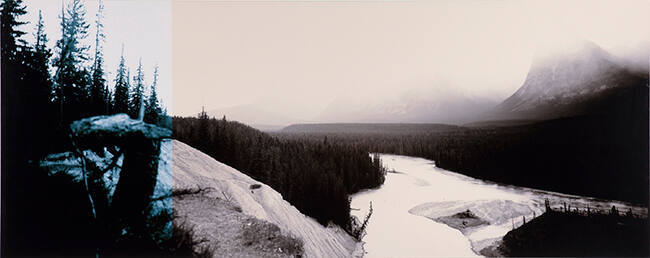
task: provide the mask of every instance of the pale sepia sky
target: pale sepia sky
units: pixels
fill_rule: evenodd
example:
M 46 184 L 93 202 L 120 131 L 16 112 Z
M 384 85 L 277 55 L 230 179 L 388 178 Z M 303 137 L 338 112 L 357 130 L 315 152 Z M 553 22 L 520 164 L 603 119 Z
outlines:
M 590 40 L 613 52 L 637 46 L 650 38 L 648 29 L 650 5 L 648 1 L 355 1 L 351 2 L 303 1 L 201 1 L 179 0 L 172 3 L 173 21 L 173 88 L 174 114 L 194 115 L 205 105 L 207 110 L 251 104 L 272 112 L 302 119 L 313 117 L 332 101 L 339 98 L 353 98 L 362 102 L 374 98 L 385 98 L 413 89 L 441 87 L 500 100 L 512 94 L 523 82 L 535 51 L 539 49 L 553 49 L 579 39 Z

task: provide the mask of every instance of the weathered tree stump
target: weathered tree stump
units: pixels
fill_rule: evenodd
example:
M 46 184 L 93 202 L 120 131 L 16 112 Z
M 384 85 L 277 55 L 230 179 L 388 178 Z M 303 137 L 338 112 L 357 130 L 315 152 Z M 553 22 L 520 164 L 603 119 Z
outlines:
M 112 200 L 111 207 L 112 215 L 117 219 L 121 229 L 120 234 L 145 233 L 147 209 L 156 184 L 156 180 L 158 173 L 158 163 L 160 152 L 161 139 L 172 137 L 170 130 L 129 118 L 125 113 L 111 116 L 97 116 L 75 121 L 70 126 L 73 140 L 78 149 L 95 149 L 110 146 L 117 146 L 124 153 L 124 157 L 119 179 Z

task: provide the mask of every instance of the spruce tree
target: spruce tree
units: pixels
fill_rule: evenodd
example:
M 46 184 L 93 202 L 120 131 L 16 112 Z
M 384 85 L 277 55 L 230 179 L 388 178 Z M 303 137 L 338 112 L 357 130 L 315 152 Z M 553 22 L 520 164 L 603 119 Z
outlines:
M 18 29 L 21 26 L 28 23 L 19 20 L 20 16 L 26 14 L 26 9 L 21 0 L 5 0 L 0 6 L 2 9 L 0 12 L 0 39 L 1 65 L 2 94 L 3 111 L 7 111 L 5 107 L 11 108 L 11 104 L 19 104 L 23 101 L 19 95 L 20 91 L 25 89 L 21 87 L 26 76 L 27 69 L 25 60 L 31 56 L 31 52 L 25 40 L 21 38 L 26 33 Z M 11 115 L 18 110 L 13 110 L 6 115 Z
M 143 96 L 145 87 L 144 82 L 144 75 L 142 67 L 142 61 L 140 58 L 138 67 L 136 71 L 136 75 L 133 78 L 133 89 L 131 93 L 129 104 L 129 112 L 132 118 L 137 118 L 141 108 L 142 101 L 144 101 Z
M 98 4 L 98 10 L 96 16 L 95 26 L 96 31 L 95 36 L 95 45 L 94 60 L 92 72 L 92 80 L 90 90 L 90 99 L 89 99 L 91 111 L 93 115 L 102 114 L 106 114 L 107 99 L 106 94 L 107 96 L 103 66 L 103 52 L 102 44 L 105 40 L 105 36 L 103 30 L 103 9 L 104 7 L 102 1 L 100 0 Z
M 16 62 L 17 54 L 17 44 L 25 41 L 19 38 L 25 34 L 25 32 L 18 30 L 18 27 L 26 23 L 18 20 L 19 16 L 26 14 L 26 7 L 22 5 L 22 0 L 5 0 L 0 6 L 2 9 L 0 13 L 1 47 L 3 70 L 9 62 Z
M 2 151 L 2 170 L 6 169 L 9 163 L 21 163 L 24 159 L 25 153 L 21 147 L 22 145 L 21 132 L 23 128 L 22 123 L 24 110 L 20 103 L 24 103 L 21 95 L 22 75 L 25 69 L 19 58 L 18 43 L 24 41 L 19 38 L 26 33 L 19 30 L 19 26 L 26 23 L 19 21 L 19 17 L 25 14 L 26 12 L 21 0 L 5 0 L 0 6 L 0 31 L 1 73 L 1 81 L 2 85 L 1 89 L 2 105 L 1 111 L 2 139 L 2 149 L 12 151 Z
M 87 53 L 89 47 L 83 43 L 84 39 L 88 36 L 88 30 L 89 26 L 85 20 L 86 11 L 82 0 L 73 0 L 61 14 L 62 38 L 57 42 L 56 46 L 58 55 L 54 61 L 54 65 L 56 68 L 55 80 L 56 84 L 56 96 L 61 114 L 61 121 L 65 124 L 86 114 L 80 114 L 81 110 L 86 110 L 83 105 L 88 103 L 87 98 L 88 97 L 87 88 L 90 76 L 87 69 L 83 68 L 85 62 L 89 60 Z
M 27 87 L 30 102 L 32 107 L 40 110 L 39 115 L 35 118 L 46 119 L 50 119 L 55 116 L 50 105 L 52 90 L 52 83 L 49 68 L 49 60 L 52 54 L 46 45 L 48 41 L 41 11 L 39 9 L 39 18 L 36 27 L 36 32 L 33 34 L 35 38 L 35 45 L 28 51 L 24 51 L 25 62 L 27 69 L 24 86 Z
M 157 64 L 154 68 L 153 81 L 150 89 L 150 93 L 146 105 L 144 121 L 148 123 L 156 124 L 159 122 L 162 111 L 160 107 L 157 95 L 158 68 Z
M 104 100 L 105 106 L 105 114 L 111 114 L 113 109 L 114 104 L 113 97 L 113 92 L 109 89 L 108 85 L 105 85 L 104 89 L 105 95 L 105 102 Z
M 51 50 L 47 48 L 46 43 L 47 45 L 48 40 L 47 36 L 45 32 L 43 19 L 41 10 L 39 10 L 39 16 L 36 29 L 34 36 L 36 40 L 33 52 L 33 62 L 31 65 L 32 67 L 38 75 L 40 82 L 41 86 L 45 88 L 48 93 L 47 97 L 49 101 L 51 90 L 51 80 L 49 70 L 49 59 L 51 58 L 52 54 Z
M 55 142 L 51 136 L 52 130 L 50 118 L 57 116 L 50 105 L 51 81 L 48 64 L 51 54 L 50 50 L 46 47 L 47 37 L 45 33 L 42 15 L 40 11 L 35 33 L 35 44 L 30 46 L 25 40 L 20 38 L 25 32 L 20 31 L 16 28 L 27 23 L 19 21 L 19 17 L 26 13 L 22 1 L 8 0 L 0 4 L 2 8 L 2 79 L 2 124 L 7 126 L 3 126 L 3 145 L 7 143 L 16 159 L 36 158 L 47 150 L 49 143 Z
M 125 83 L 127 90 L 128 88 L 128 93 L 126 97 L 126 108 L 125 113 L 129 113 L 129 106 L 130 96 L 133 89 L 132 90 L 131 84 L 130 67 L 127 66 L 126 68 L 126 72 Z
M 122 47 L 122 52 L 120 60 L 116 74 L 114 92 L 113 109 L 113 113 L 128 113 L 128 101 L 129 95 L 128 78 L 124 55 L 124 47 Z

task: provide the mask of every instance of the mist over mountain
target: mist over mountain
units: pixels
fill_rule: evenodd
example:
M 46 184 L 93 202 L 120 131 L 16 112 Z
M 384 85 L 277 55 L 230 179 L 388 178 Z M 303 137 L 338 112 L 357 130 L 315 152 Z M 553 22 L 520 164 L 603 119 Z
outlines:
M 522 85 L 509 97 L 503 100 L 485 93 L 476 92 L 466 87 L 458 87 L 453 83 L 441 79 L 426 86 L 398 88 L 391 94 L 369 91 L 365 94 L 340 95 L 332 100 L 326 105 L 310 103 L 309 96 L 295 103 L 280 100 L 277 96 L 249 104 L 211 110 L 207 114 L 219 118 L 225 115 L 229 120 L 236 120 L 266 131 L 274 131 L 290 124 L 303 123 L 432 123 L 465 124 L 470 122 L 494 120 L 542 120 L 573 116 L 632 112 L 645 102 L 643 92 L 647 92 L 648 70 L 648 55 L 650 47 L 646 42 L 620 49 L 613 55 L 588 40 L 564 45 L 559 49 L 539 51 L 535 55 Z M 472 70 L 467 70 L 468 76 L 472 76 Z
M 509 119 L 539 119 L 539 120 L 582 115 L 598 115 L 618 113 L 629 113 L 644 110 L 643 105 L 647 106 L 647 94 L 648 74 L 640 72 L 647 63 L 643 63 L 641 58 L 636 59 L 615 57 L 610 54 L 592 42 L 581 42 L 580 44 L 569 46 L 557 53 L 538 54 L 533 61 L 529 72 L 523 85 L 511 96 L 490 111 L 482 115 L 482 120 Z
M 408 90 L 396 89 L 393 97 L 374 96 L 370 91 L 368 96 L 361 99 L 357 97 L 341 97 L 334 100 L 320 111 L 308 110 L 298 105 L 278 108 L 278 104 L 255 103 L 211 110 L 207 112 L 210 117 L 221 118 L 225 115 L 228 120 L 235 120 L 249 125 L 264 131 L 273 131 L 291 124 L 304 123 L 440 123 L 460 124 L 476 119 L 476 115 L 497 104 L 496 100 L 486 97 L 476 96 L 471 93 L 463 92 L 450 86 L 445 85 L 444 87 L 433 87 L 426 89 L 412 89 Z
M 380 98 L 365 100 L 346 98 L 340 98 L 332 102 L 315 120 L 335 123 L 339 122 L 378 123 L 445 123 L 458 124 L 473 120 L 476 116 L 487 108 L 493 107 L 497 102 L 487 97 L 475 96 L 470 93 L 462 92 L 452 86 L 433 86 L 428 89 L 414 89 L 400 94 L 396 90 L 396 95 L 391 98 Z

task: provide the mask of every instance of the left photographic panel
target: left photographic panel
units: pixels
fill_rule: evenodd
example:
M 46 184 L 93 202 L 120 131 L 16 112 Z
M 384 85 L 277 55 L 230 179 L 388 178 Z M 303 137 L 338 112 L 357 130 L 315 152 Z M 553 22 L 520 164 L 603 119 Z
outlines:
M 183 246 L 173 241 L 173 229 L 171 156 L 172 58 L 171 1 L 51 0 L 0 0 L 1 38 L 1 193 L 2 199 L 1 256 L 183 256 Z

